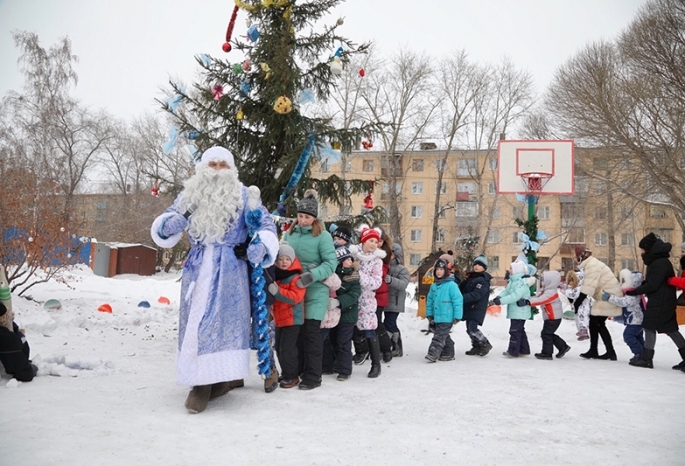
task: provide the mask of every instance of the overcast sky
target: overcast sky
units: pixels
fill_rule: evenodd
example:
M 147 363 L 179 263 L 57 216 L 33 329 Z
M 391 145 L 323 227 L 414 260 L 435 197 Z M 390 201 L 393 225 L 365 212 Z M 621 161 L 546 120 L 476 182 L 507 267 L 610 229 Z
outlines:
M 166 87 L 170 76 L 189 82 L 198 70 L 193 55 L 201 53 L 224 57 L 221 47 L 234 2 L 227 0 L 0 0 L 0 97 L 11 89 L 20 90 L 23 80 L 16 63 L 19 55 L 10 33 L 13 29 L 37 32 L 43 47 L 48 48 L 59 38 L 67 36 L 71 39 L 73 53 L 80 58 L 76 70 L 80 79 L 74 95 L 93 108 L 103 108 L 117 116 L 126 118 L 159 109 L 154 99 L 161 97 L 160 87 Z M 629 24 L 644 0 L 348 0 L 331 13 L 330 21 L 346 17 L 340 33 L 358 43 L 374 41 L 388 54 L 402 47 L 408 47 L 438 58 L 457 48 L 465 49 L 473 60 L 496 64 L 506 55 L 519 67 L 533 74 L 538 91 L 543 91 L 553 76 L 555 69 L 586 44 L 601 39 L 612 40 Z M 246 34 L 245 11 L 238 14 L 234 36 Z

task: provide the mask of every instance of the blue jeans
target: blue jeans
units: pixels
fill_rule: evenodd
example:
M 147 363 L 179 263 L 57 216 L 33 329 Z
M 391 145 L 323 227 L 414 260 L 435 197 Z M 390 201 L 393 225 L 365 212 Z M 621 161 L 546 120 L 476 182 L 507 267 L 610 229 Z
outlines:
M 631 350 L 632 354 L 638 355 L 642 354 L 645 342 L 644 337 L 643 330 L 641 325 L 626 325 L 624 330 L 623 335 L 624 342 L 628 345 Z
M 390 333 L 395 333 L 400 331 L 396 323 L 398 318 L 399 312 L 392 312 L 384 311 L 384 320 L 383 322 L 387 331 L 392 332 Z

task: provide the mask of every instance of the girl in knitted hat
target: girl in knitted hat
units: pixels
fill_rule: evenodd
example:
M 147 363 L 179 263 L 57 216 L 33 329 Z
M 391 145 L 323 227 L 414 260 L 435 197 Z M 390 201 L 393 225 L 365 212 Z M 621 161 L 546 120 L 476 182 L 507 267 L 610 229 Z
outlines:
M 525 329 L 526 320 L 532 319 L 532 313 L 530 305 L 518 306 L 517 301 L 530 298 L 530 288 L 523 276 L 528 272 L 528 268 L 527 264 L 521 261 L 514 261 L 508 270 L 510 274 L 509 281 L 503 292 L 492 300 L 495 305 L 507 304 L 507 318 L 510 319 L 510 340 L 508 350 L 503 352 L 503 356 L 511 358 L 516 358 L 520 355 L 530 355 L 530 348 Z
M 359 302 L 359 318 L 357 324 L 357 328 L 368 342 L 372 366 L 367 376 L 373 378 L 378 377 L 381 372 L 380 345 L 375 331 L 378 325 L 376 312 L 377 308 L 376 291 L 383 282 L 383 259 L 387 254 L 378 247 L 382 233 L 376 228 L 364 228 L 361 233 L 361 246 L 351 246 L 350 250 L 359 262 L 360 285 L 362 290 Z

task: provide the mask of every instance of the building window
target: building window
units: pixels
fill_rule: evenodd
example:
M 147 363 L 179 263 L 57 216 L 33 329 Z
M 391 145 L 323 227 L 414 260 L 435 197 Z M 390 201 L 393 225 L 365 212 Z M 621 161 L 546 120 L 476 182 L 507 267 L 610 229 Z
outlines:
M 445 170 L 447 166 L 447 161 L 444 159 L 437 159 L 439 160 L 435 160 L 435 170 L 441 172 L 445 171 Z
M 550 218 L 550 213 L 551 209 L 550 206 L 539 206 L 537 210 L 537 216 L 539 220 L 549 220 Z
M 488 194 L 492 195 L 496 194 L 496 183 L 494 182 L 489 182 L 488 185 Z
M 328 173 L 330 170 L 328 159 L 321 161 L 321 172 L 324 173 Z
M 656 229 L 658 230 L 653 230 L 653 231 L 657 237 L 658 237 L 663 240 L 662 241 L 671 243 L 672 231 L 673 230 L 667 229 Z
M 594 215 L 595 219 L 600 220 L 606 220 L 608 211 L 607 207 L 596 207 L 594 210 Z
M 575 191 L 581 193 L 587 193 L 588 191 L 588 180 L 586 177 L 576 176 L 575 179 Z
M 423 182 L 412 182 L 412 194 L 422 194 L 423 192 Z
M 582 228 L 571 228 L 568 232 L 568 238 L 565 243 L 576 244 L 585 244 L 585 230 Z
M 597 157 L 593 159 L 593 165 L 594 169 L 599 170 L 604 170 L 608 169 L 608 161 L 606 157 Z
M 409 259 L 409 265 L 412 266 L 417 266 L 420 264 L 421 260 L 421 254 L 411 253 Z
M 422 206 L 411 206 L 411 217 L 414 218 L 421 218 L 422 216 Z
M 490 170 L 494 170 L 493 171 L 498 169 L 498 159 L 496 158 L 489 158 L 488 161 L 488 165 Z
M 650 217 L 655 218 L 665 218 L 667 217 L 665 208 L 663 206 L 651 205 L 649 208 L 649 213 Z
M 327 218 L 328 214 L 327 209 L 329 208 L 325 205 L 320 205 L 318 215 L 319 218 L 323 219 Z
M 593 187 L 595 194 L 601 194 L 606 193 L 607 189 L 607 187 L 606 182 L 602 181 L 596 181 L 593 183 Z
M 411 242 L 421 242 L 422 240 L 422 230 L 411 230 L 410 234 L 410 238 Z
M 635 244 L 634 235 L 629 233 L 623 233 L 625 234 L 621 234 L 621 245 L 624 246 L 634 246 Z
M 437 234 L 436 242 L 440 243 L 444 243 L 445 241 L 445 239 L 446 233 L 444 229 L 438 229 Z
M 457 217 L 476 217 L 478 209 L 478 202 L 458 202 L 455 208 Z
M 491 207 L 490 210 L 490 215 L 492 219 L 499 219 L 500 215 L 500 207 L 496 206 L 498 207 Z
M 96 221 L 98 222 L 102 222 L 107 221 L 107 207 L 108 209 L 107 201 L 99 201 L 97 204 Z
M 440 194 L 446 194 L 447 188 L 447 183 L 445 182 L 441 182 L 440 187 Z M 436 181 L 435 186 L 435 192 L 437 195 L 438 191 L 438 184 Z
M 632 219 L 633 217 L 633 208 L 629 207 L 622 207 L 621 210 L 621 220 L 625 220 Z
M 524 218 L 524 211 L 523 207 L 512 206 L 512 212 L 513 218 L 517 218 L 522 219 Z
M 608 243 L 608 237 L 607 233 L 603 232 L 596 232 L 595 235 L 595 245 L 600 246 L 606 246 Z
M 448 210 L 448 206 L 441 206 L 438 212 L 438 218 L 442 219 L 445 218 L 446 218 L 446 211 Z
M 420 172 L 424 170 L 424 160 L 422 159 L 414 159 L 412 162 L 412 170 L 416 172 Z
M 563 259 L 562 257 L 562 264 L 561 262 L 562 271 L 567 272 L 571 270 L 574 270 L 574 262 L 573 258 L 568 258 L 564 257 Z
M 635 261 L 632 259 L 621 259 L 621 267 L 622 269 L 635 270 Z
M 523 241 L 520 235 L 521 232 L 519 231 L 515 231 L 514 233 L 513 231 L 512 242 L 514 244 L 522 244 L 523 242 Z
M 496 244 L 500 242 L 500 235 L 498 230 L 490 230 L 487 237 L 487 242 L 491 244 Z
M 465 177 L 474 176 L 476 173 L 477 164 L 475 158 L 469 158 L 463 159 L 458 160 L 457 176 L 461 177 Z
M 538 261 L 536 267 L 537 267 L 539 271 L 548 271 L 550 270 L 550 266 L 549 261 L 550 263 L 549 257 L 542 257 L 538 256 Z
M 371 172 L 375 169 L 374 168 L 373 160 L 363 160 L 362 166 L 362 170 L 365 172 Z
M 474 194 L 476 193 L 476 183 L 474 182 L 459 182 L 457 185 L 457 191 L 461 193 L 465 193 Z
M 342 172 L 347 173 L 351 171 L 351 160 L 345 160 L 342 164 Z
M 489 257 L 488 258 L 488 270 L 499 270 L 500 266 L 499 261 L 499 256 L 491 256 Z

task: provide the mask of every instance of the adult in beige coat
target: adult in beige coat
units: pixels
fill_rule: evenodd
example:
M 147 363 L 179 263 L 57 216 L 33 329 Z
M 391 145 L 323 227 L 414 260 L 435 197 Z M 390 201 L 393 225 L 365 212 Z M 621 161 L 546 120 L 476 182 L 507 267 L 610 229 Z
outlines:
M 590 341 L 591 345 L 589 350 L 579 356 L 588 359 L 599 359 L 615 361 L 617 359 L 610 333 L 606 327 L 607 318 L 621 315 L 621 308 L 613 305 L 607 301 L 601 301 L 602 291 L 618 296 L 624 296 L 619 281 L 608 266 L 594 257 L 588 248 L 580 248 L 576 250 L 579 268 L 585 272 L 585 278 L 578 297 L 573 303 L 576 311 L 586 298 L 593 297 L 594 301 L 591 308 L 589 325 Z M 606 349 L 605 353 L 600 355 L 597 350 L 599 337 L 601 337 Z

